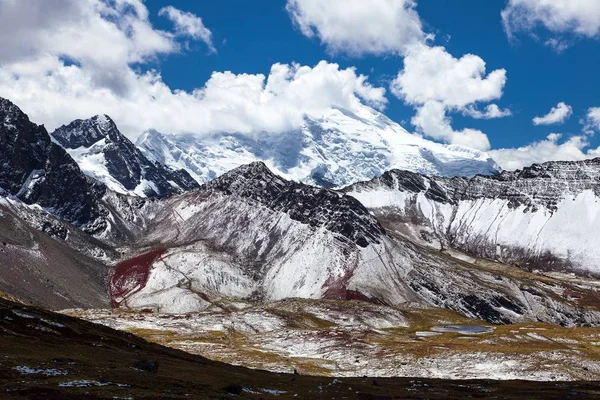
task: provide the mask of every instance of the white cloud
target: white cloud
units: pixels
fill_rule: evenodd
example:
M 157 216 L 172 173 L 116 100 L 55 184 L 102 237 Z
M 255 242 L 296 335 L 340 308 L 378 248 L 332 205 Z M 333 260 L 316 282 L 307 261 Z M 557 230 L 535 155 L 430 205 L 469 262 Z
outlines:
M 110 3 L 99 0 L 59 0 L 55 1 L 19 0 L 0 0 L 0 65 L 6 70 L 17 64 L 20 70 L 30 70 L 63 60 L 79 64 L 90 72 L 93 79 L 92 84 L 124 92 L 129 89 L 123 74 L 130 64 L 146 62 L 161 54 L 169 54 L 179 50 L 178 44 L 171 33 L 154 29 L 148 20 L 148 11 L 140 0 L 118 0 Z
M 586 117 L 582 122 L 584 126 L 584 132 L 591 135 L 596 132 L 600 132 L 600 107 L 593 107 L 588 109 Z
M 339 107 L 354 110 L 367 104 L 380 109 L 386 105 L 385 89 L 372 86 L 352 68 L 340 69 L 338 65 L 322 61 L 314 67 L 274 64 L 269 75 L 234 74 L 230 72 L 215 72 L 204 86 L 188 92 L 171 90 L 163 81 L 158 71 L 141 72 L 139 66 L 161 55 L 180 51 L 182 36 L 208 40 L 210 36 L 200 19 L 193 15 L 168 7 L 161 12 L 176 22 L 175 33 L 155 29 L 150 22 L 148 10 L 141 0 L 61 0 L 40 2 L 36 0 L 0 0 L 0 95 L 17 103 L 34 121 L 46 124 L 50 130 L 77 118 L 87 118 L 99 113 L 110 114 L 126 134 L 133 138 L 148 127 L 172 133 L 189 132 L 200 134 L 221 131 L 257 134 L 266 131 L 275 133 L 299 127 L 305 114 L 317 115 L 330 107 Z
M 463 111 L 463 115 L 466 115 L 476 119 L 491 119 L 502 118 L 507 117 L 512 115 L 512 111 L 509 109 L 502 109 L 496 104 L 490 104 L 485 107 L 484 111 L 479 110 L 475 106 L 471 105 L 467 106 Z
M 594 38 L 600 37 L 600 2 L 595 0 L 510 0 L 501 14 L 505 30 L 509 38 L 513 38 L 516 33 L 523 32 L 533 34 L 538 27 L 543 27 L 559 37 L 545 43 L 561 51 L 565 49 L 568 43 L 559 38 L 565 34 Z
M 600 148 L 590 148 L 589 136 L 600 130 L 600 107 L 593 107 L 588 109 L 587 116 L 580 121 L 584 126 L 582 134 L 572 136 L 563 141 L 562 134 L 554 133 L 548 135 L 546 139 L 518 148 L 509 148 L 493 150 L 489 152 L 502 168 L 508 170 L 521 169 L 534 163 L 542 163 L 548 161 L 578 161 L 592 158 L 600 157 Z M 563 122 L 572 115 L 572 108 L 561 101 L 557 106 L 553 108 L 546 116 L 534 118 L 534 125 L 547 125 Z
M 506 71 L 502 68 L 486 74 L 486 63 L 480 57 L 470 54 L 456 59 L 442 47 L 429 47 L 422 44 L 410 48 L 404 60 L 404 67 L 391 84 L 392 93 L 417 109 L 417 114 L 412 122 L 424 135 L 456 144 L 461 144 L 480 149 L 489 149 L 489 141 L 483 132 L 470 129 L 455 132 L 450 125 L 450 119 L 446 117 L 446 113 L 459 111 L 467 115 L 482 118 L 490 118 L 511 115 L 505 110 L 501 110 L 494 104 L 488 106 L 485 112 L 478 111 L 473 104 L 499 99 L 502 95 L 506 80 Z
M 547 39 L 544 43 L 547 47 L 549 47 L 559 54 L 563 52 L 567 49 L 568 49 L 570 45 L 569 41 L 561 39 L 553 38 L 549 38 L 551 39 Z
M 489 140 L 485 134 L 479 130 L 469 129 L 464 129 L 460 131 L 455 131 L 452 127 L 451 120 L 446 114 L 446 106 L 442 103 L 438 101 L 428 101 L 417 109 L 416 115 L 412 118 L 411 123 L 417 127 L 424 133 L 435 139 L 469 147 L 484 151 L 489 150 L 490 146 Z
M 160 9 L 159 11 L 159 15 L 168 17 L 174 24 L 176 29 L 176 33 L 181 36 L 188 36 L 194 39 L 203 41 L 209 48 L 212 53 L 217 52 L 213 44 L 213 33 L 207 28 L 206 28 L 201 18 L 190 12 L 184 12 L 172 6 L 168 6 Z
M 125 96 L 111 90 L 94 86 L 92 76 L 88 70 L 75 65 L 55 64 L 49 74 L 36 71 L 24 79 L 16 79 L 10 71 L 0 68 L 0 94 L 14 101 L 35 121 L 44 123 L 51 129 L 77 118 L 86 118 L 99 113 L 106 113 L 112 116 L 124 133 L 133 138 L 147 128 L 151 128 L 170 133 L 189 133 L 202 134 L 221 131 L 260 135 L 263 131 L 276 133 L 299 127 L 305 114 L 320 116 L 323 111 L 331 107 L 338 107 L 356 111 L 365 103 L 381 109 L 386 103 L 385 89 L 371 86 L 365 76 L 359 75 L 352 68 L 340 69 L 338 65 L 322 61 L 312 68 L 307 66 L 274 64 L 269 75 L 235 74 L 228 72 L 215 72 L 203 87 L 190 92 L 171 90 L 156 73 L 137 74 L 129 69 L 125 78 L 132 90 Z
M 416 10 L 416 0 L 287 0 L 287 10 L 294 22 L 305 36 L 318 38 L 332 52 L 360 55 L 369 54 L 381 55 L 392 54 L 404 57 L 404 68 L 393 81 L 390 86 L 392 93 L 414 107 L 417 113 L 412 120 L 418 131 L 427 136 L 455 144 L 461 144 L 482 149 L 489 148 L 489 140 L 483 132 L 473 129 L 453 130 L 449 113 L 460 112 L 464 115 L 480 119 L 500 118 L 512 115 L 510 110 L 503 110 L 495 104 L 486 105 L 484 111 L 478 110 L 478 103 L 486 103 L 501 98 L 506 81 L 506 71 L 502 68 L 486 74 L 486 63 L 479 57 L 471 53 L 455 59 L 443 46 L 433 47 L 429 45 L 435 37 L 424 32 L 422 22 Z
M 572 114 L 572 107 L 563 102 L 559 102 L 556 106 L 551 109 L 549 113 L 541 117 L 537 117 L 533 118 L 533 124 L 537 126 L 538 125 L 545 125 L 560 124 L 565 122 Z
M 476 55 L 468 54 L 456 59 L 442 47 L 413 46 L 407 54 L 404 60 L 404 68 L 398 75 L 391 85 L 393 93 L 404 100 L 409 104 L 416 105 L 423 104 L 429 101 L 439 101 L 450 108 L 459 109 L 476 102 L 486 102 L 500 98 L 506 81 L 506 71 L 502 69 L 495 70 L 486 75 L 486 62 Z
M 518 148 L 513 148 L 493 150 L 489 152 L 494 159 L 503 169 L 508 170 L 522 169 L 535 163 L 542 163 L 548 161 L 578 161 L 596 157 L 600 157 L 600 147 L 593 149 L 589 149 L 589 143 L 585 136 L 573 136 L 564 141 L 560 142 L 561 134 L 554 133 L 549 135 L 545 140 L 540 141 Z
M 410 45 L 424 42 L 428 37 L 423 32 L 421 20 L 415 9 L 417 3 L 413 0 L 306 0 L 287 0 L 286 8 L 293 21 L 304 35 L 311 38 L 316 37 L 332 52 L 341 53 L 348 53 L 354 55 L 373 54 L 380 55 L 390 53 L 403 54 Z

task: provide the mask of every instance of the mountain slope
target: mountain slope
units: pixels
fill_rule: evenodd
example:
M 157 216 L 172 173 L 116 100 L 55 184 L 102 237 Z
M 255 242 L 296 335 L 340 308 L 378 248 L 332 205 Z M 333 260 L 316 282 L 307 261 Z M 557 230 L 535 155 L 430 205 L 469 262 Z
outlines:
M 106 263 L 117 256 L 113 249 L 74 227 L 57 219 L 34 206 L 28 206 L 14 198 L 0 198 L 0 285 L 0 292 L 9 293 L 18 297 L 51 309 L 59 309 L 77 307 L 106 307 L 110 304 L 106 286 L 110 270 Z
M 107 282 L 111 266 L 121 255 L 115 246 L 132 241 L 143 228 L 145 219 L 140 216 L 151 208 L 152 200 L 120 195 L 109 190 L 101 183 L 85 175 L 77 164 L 63 148 L 53 142 L 44 127 L 32 123 L 18 107 L 9 101 L 0 98 L 0 195 L 0 290 L 16 295 L 34 303 L 54 308 L 75 307 L 100 307 L 109 305 Z
M 172 170 L 157 162 L 148 160 L 132 142 L 120 133 L 114 122 L 107 115 L 99 115 L 87 120 L 77 120 L 56 130 L 52 134 L 53 139 L 63 147 L 76 160 L 83 172 L 105 184 L 112 190 L 124 194 L 131 194 L 146 197 L 161 197 L 168 196 L 197 188 L 199 184 L 184 170 Z
M 146 205 L 150 205 L 153 200 L 119 194 L 110 190 L 102 183 L 85 175 L 71 156 L 59 145 L 53 142 L 45 128 L 30 122 L 28 117 L 15 105 L 7 100 L 0 98 L 0 165 L 0 198 L 11 198 L 19 200 L 26 205 L 40 208 L 55 217 L 72 224 L 88 233 L 109 241 L 113 244 L 133 239 L 133 235 L 144 226 L 144 219 L 142 215 Z
M 600 324 L 600 300 L 595 282 L 588 280 L 550 278 L 424 246 L 423 242 L 401 235 L 389 225 L 390 218 L 376 219 L 358 200 L 343 193 L 293 182 L 273 174 L 263 163 L 254 163 L 235 169 L 193 191 L 162 199 L 147 199 L 115 193 L 84 175 L 66 151 L 51 142 L 45 130 L 33 124 L 11 103 L 4 122 L 2 156 L 9 168 L 2 169 L 3 226 L 24 239 L 7 247 L 6 263 L 11 268 L 11 259 L 19 259 L 18 274 L 6 274 L 2 286 L 39 302 L 62 296 L 69 305 L 103 300 L 99 284 L 108 269 L 116 264 L 109 280 L 112 305 L 175 312 L 203 311 L 221 297 L 260 302 L 297 297 L 313 299 L 359 300 L 392 305 L 414 304 L 442 307 L 495 323 L 538 321 L 567 325 Z M 573 164 L 571 173 L 564 166 L 489 177 L 445 179 L 432 177 L 429 182 L 454 182 L 454 195 L 473 196 L 483 190 L 490 196 L 504 196 L 512 208 L 519 194 L 531 187 L 540 193 L 549 208 L 576 186 L 552 186 L 547 184 L 578 178 L 584 191 L 596 179 L 594 162 Z M 436 189 L 428 197 L 447 199 L 452 197 Z M 89 290 L 91 298 L 77 299 L 78 290 Z M 406 181 L 415 186 L 421 176 Z M 517 185 L 516 193 L 510 192 L 511 185 Z M 476 182 L 471 190 L 467 182 Z M 532 196 L 525 193 L 523 201 Z
M 600 231 L 600 159 L 578 162 L 551 162 L 526 168 L 521 171 L 507 172 L 492 177 L 456 178 L 451 179 L 428 177 L 404 171 L 391 171 L 371 181 L 354 185 L 343 191 L 358 199 L 367 207 L 389 228 L 402 233 L 422 243 L 438 248 L 456 248 L 476 256 L 517 265 L 527 269 L 600 274 L 600 250 L 595 243 Z
M 264 161 L 271 169 L 287 179 L 328 187 L 340 187 L 379 176 L 389 169 L 398 168 L 431 175 L 452 176 L 472 176 L 478 174 L 497 174 L 501 169 L 487 154 L 463 147 L 434 143 L 415 134 L 411 134 L 379 112 L 364 106 L 359 115 L 346 110 L 333 109 L 320 119 L 306 117 L 302 129 L 281 134 L 263 133 L 254 137 L 238 134 L 217 134 L 201 136 L 167 136 L 153 130 L 147 131 L 138 138 L 136 144 L 149 158 L 174 168 L 185 168 L 198 182 L 206 182 L 236 167 L 255 161 Z

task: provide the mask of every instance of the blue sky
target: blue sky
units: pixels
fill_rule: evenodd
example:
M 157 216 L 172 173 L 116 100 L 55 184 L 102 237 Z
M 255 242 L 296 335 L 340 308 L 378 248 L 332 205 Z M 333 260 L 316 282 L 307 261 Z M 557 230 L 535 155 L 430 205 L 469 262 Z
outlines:
M 52 129 L 74 119 L 109 113 L 131 139 L 150 127 L 172 134 L 189 133 L 200 135 L 220 130 L 245 134 L 276 133 L 299 127 L 303 114 L 316 114 L 330 107 L 376 107 L 409 130 L 435 141 L 468 146 L 489 152 L 505 168 L 512 169 L 547 160 L 579 160 L 600 155 L 600 100 L 597 94 L 600 87 L 600 2 L 585 0 L 285 0 L 221 0 L 216 2 L 183 0 L 69 0 L 52 2 L 0 0 L 0 95 L 14 101 L 35 120 Z M 537 125 L 532 120 L 550 114 Z
M 525 36 L 510 42 L 504 31 L 500 14 L 506 5 L 505 0 L 421 0 L 416 9 L 426 24 L 426 30 L 436 33 L 436 44 L 444 45 L 450 53 L 457 57 L 471 52 L 486 60 L 488 70 L 506 68 L 508 80 L 499 105 L 512 109 L 512 117 L 489 120 L 474 120 L 458 114 L 452 116 L 456 127 L 475 127 L 487 133 L 494 148 L 517 147 L 545 138 L 549 133 L 579 134 L 583 128 L 579 122 L 584 117 L 588 108 L 600 104 L 600 43 L 595 39 L 581 38 L 561 53 L 541 44 L 544 40 Z M 370 81 L 385 87 L 403 65 L 403 58 L 397 55 L 352 57 L 344 54 L 331 54 L 315 39 L 306 38 L 292 24 L 285 8 L 286 2 L 281 0 L 221 0 L 217 2 L 172 0 L 170 4 L 201 16 L 205 24 L 213 32 L 217 54 L 208 54 L 205 45 L 198 43 L 193 46 L 193 50 L 181 55 L 166 57 L 159 62 L 164 79 L 170 86 L 189 90 L 203 85 L 213 72 L 229 70 L 236 73 L 267 73 L 274 62 L 289 63 L 293 61 L 312 66 L 322 59 L 338 63 L 343 67 L 355 66 L 359 73 L 369 75 Z M 561 100 L 573 107 L 573 116 L 562 125 L 548 126 L 534 126 L 531 119 L 545 114 Z M 390 103 L 384 112 L 410 130 L 410 118 L 415 112 L 400 100 L 388 95 Z M 151 0 L 146 3 L 154 16 L 164 4 L 162 0 Z M 156 26 L 167 29 L 170 22 L 156 16 Z M 591 138 L 592 145 L 600 146 L 600 138 Z

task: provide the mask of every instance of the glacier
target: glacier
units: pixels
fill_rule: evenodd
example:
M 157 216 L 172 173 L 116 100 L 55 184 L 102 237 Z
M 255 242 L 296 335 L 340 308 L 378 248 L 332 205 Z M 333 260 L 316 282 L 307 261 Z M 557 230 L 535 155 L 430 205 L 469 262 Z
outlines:
M 216 133 L 208 135 L 167 135 L 154 130 L 148 130 L 138 137 L 136 144 L 148 158 L 175 169 L 185 169 L 200 183 L 207 182 L 237 167 L 256 161 L 262 161 L 273 171 L 286 179 L 331 188 L 344 186 L 376 177 L 391 169 L 402 169 L 429 175 L 454 176 L 494 175 L 502 170 L 487 153 L 461 146 L 436 143 L 406 130 L 380 112 L 365 106 L 353 112 L 333 107 L 318 118 L 306 116 L 300 129 L 278 134 L 264 132 L 257 135 L 230 133 Z

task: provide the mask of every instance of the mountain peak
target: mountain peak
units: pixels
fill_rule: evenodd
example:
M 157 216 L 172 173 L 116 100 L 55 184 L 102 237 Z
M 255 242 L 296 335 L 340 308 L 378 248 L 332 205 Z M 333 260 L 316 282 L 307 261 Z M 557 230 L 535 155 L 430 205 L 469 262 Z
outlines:
M 283 187 L 289 183 L 289 182 L 275 174 L 269 169 L 265 163 L 258 161 L 252 163 L 240 166 L 228 172 L 216 179 L 204 185 L 203 187 L 221 190 L 230 193 L 234 193 L 246 195 L 256 190 L 261 190 L 269 186 Z
M 249 174 L 255 176 L 263 176 L 274 177 L 276 176 L 267 166 L 264 162 L 260 161 L 255 161 L 248 164 L 233 169 L 230 173 L 235 174 L 245 174 L 245 175 Z
M 115 123 L 108 115 L 101 114 L 85 120 L 76 120 L 57 129 L 52 135 L 57 142 L 68 151 L 81 167 L 85 174 L 102 182 L 114 191 L 125 194 L 130 194 L 145 197 L 162 197 L 197 188 L 197 182 L 185 171 L 171 169 L 159 163 L 149 159 L 125 136 L 121 133 Z
M 315 227 L 323 227 L 328 230 L 337 233 L 362 247 L 366 247 L 371 243 L 379 243 L 379 239 L 385 232 L 377 220 L 373 218 L 362 204 L 352 197 L 341 194 L 331 190 L 307 185 L 287 180 L 275 174 L 262 162 L 254 162 L 239 167 L 202 186 L 200 190 L 212 190 L 246 199 L 260 204 L 272 210 L 286 213 L 291 219 Z
M 0 127 L 2 126 L 8 130 L 6 131 L 14 131 L 18 125 L 27 124 L 29 123 L 29 118 L 19 107 L 9 100 L 4 98 L 0 97 Z
M 115 123 L 114 122 L 108 115 L 104 114 L 98 114 L 91 118 L 92 123 L 100 130 L 104 133 L 107 134 L 112 130 L 118 130 Z
M 18 113 L 23 114 L 19 107 L 9 100 L 5 98 L 0 97 L 0 115 L 4 115 Z
M 149 129 L 145 131 L 140 135 L 139 135 L 135 143 L 137 147 L 140 143 L 142 143 L 148 141 L 156 142 L 157 141 L 162 141 L 164 136 L 163 134 L 158 131 L 154 129 Z
M 87 179 L 67 152 L 51 140 L 45 128 L 30 121 L 27 115 L 15 104 L 5 99 L 0 99 L 0 166 L 0 186 L 7 192 L 28 204 L 36 204 L 44 208 L 51 209 L 54 214 L 68 221 L 81 225 L 91 224 L 90 229 L 101 227 L 100 219 L 102 214 L 97 199 L 104 193 L 104 187 Z
M 69 124 L 61 126 L 52 133 L 53 138 L 63 147 L 67 149 L 76 149 L 81 147 L 88 148 L 103 139 L 109 139 L 113 141 L 118 141 L 123 139 L 124 137 L 120 132 L 112 119 L 108 115 L 100 114 L 85 120 L 78 119 Z

